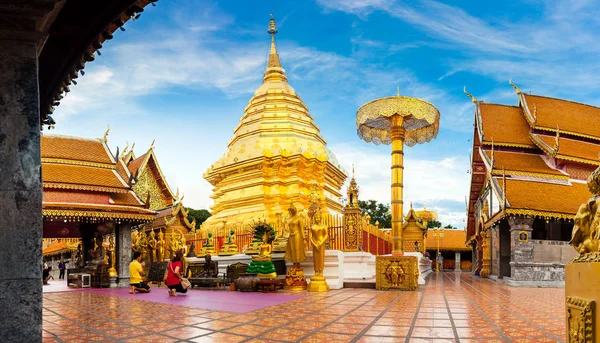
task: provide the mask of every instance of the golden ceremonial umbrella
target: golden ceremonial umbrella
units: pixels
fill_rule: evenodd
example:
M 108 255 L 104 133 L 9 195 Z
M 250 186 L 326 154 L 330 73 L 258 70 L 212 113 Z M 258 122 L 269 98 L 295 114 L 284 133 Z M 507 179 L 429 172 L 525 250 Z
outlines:
M 429 102 L 416 98 L 400 95 L 398 90 L 397 96 L 385 97 L 368 102 L 359 108 L 356 115 L 356 123 L 358 136 L 367 142 L 372 142 L 376 144 L 392 144 L 392 164 L 391 203 L 392 217 L 393 255 L 403 255 L 402 225 L 403 211 L 403 152 L 404 144 L 411 146 L 422 143 L 428 142 L 438 135 L 440 114 L 439 110 Z

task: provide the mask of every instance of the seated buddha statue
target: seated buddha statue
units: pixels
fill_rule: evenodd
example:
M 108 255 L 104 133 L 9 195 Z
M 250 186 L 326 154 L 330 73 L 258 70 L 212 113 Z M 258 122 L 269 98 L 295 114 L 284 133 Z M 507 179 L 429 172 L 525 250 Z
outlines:
M 227 241 L 223 246 L 220 251 L 220 255 L 235 255 L 239 253 L 238 247 L 236 243 L 235 242 L 235 234 L 234 230 L 230 230 L 229 235 Z
M 289 232 L 290 231 L 286 230 L 282 225 L 279 231 L 278 229 L 277 235 L 274 241 L 273 242 L 273 252 L 285 252 L 286 250 L 287 244 L 289 237 Z

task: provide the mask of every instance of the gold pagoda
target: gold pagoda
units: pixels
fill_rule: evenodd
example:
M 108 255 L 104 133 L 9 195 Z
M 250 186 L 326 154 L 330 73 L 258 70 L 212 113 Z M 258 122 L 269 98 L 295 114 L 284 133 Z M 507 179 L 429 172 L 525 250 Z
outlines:
M 274 19 L 271 18 L 268 32 L 271 36 L 270 51 L 262 85 L 258 88 L 248 104 L 224 155 L 204 173 L 204 178 L 214 186 L 212 197 L 214 201 L 212 208 L 212 216 L 202 225 L 202 229 L 213 229 L 222 227 L 226 223 L 234 223 L 251 224 L 253 220 L 264 219 L 273 222 L 285 215 L 287 209 L 292 202 L 300 212 L 308 209 L 313 189 L 316 183 L 316 197 L 319 205 L 331 213 L 342 213 L 342 206 L 340 202 L 341 188 L 347 176 L 331 151 L 327 148 L 326 143 L 306 106 L 294 90 L 288 83 L 285 71 L 281 65 L 275 42 L 276 28 Z

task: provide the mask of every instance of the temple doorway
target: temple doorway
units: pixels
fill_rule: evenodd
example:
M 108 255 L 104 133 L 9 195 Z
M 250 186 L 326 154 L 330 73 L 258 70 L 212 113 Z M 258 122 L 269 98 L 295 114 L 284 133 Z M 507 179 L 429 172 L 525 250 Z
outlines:
M 511 250 L 510 227 L 505 219 L 500 223 L 499 235 L 500 265 L 499 276 L 500 278 L 507 277 L 511 277 L 511 269 L 510 265 L 511 257 Z

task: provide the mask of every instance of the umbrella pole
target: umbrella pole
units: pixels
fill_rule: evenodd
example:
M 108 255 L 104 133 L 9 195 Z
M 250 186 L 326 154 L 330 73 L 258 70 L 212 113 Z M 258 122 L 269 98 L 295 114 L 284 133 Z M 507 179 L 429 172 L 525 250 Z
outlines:
M 403 117 L 399 115 L 395 115 L 391 117 L 392 127 L 390 131 L 390 137 L 392 141 L 392 167 L 391 200 L 392 222 L 392 232 L 393 240 L 392 255 L 403 255 L 403 229 L 402 225 L 403 217 L 403 172 L 404 168 L 403 161 L 404 154 L 403 150 L 405 137 L 405 130 L 403 126 Z

